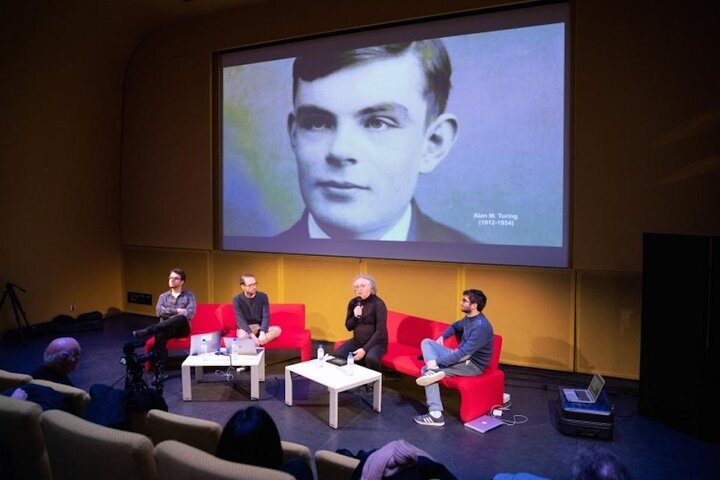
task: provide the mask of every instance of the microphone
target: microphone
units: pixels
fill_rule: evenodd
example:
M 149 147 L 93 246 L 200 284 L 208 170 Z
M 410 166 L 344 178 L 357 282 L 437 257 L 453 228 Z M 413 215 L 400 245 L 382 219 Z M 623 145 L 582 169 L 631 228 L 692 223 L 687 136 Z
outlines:
M 362 307 L 361 298 L 362 297 L 358 297 L 360 296 L 356 297 L 356 302 L 355 307 Z M 361 318 L 362 315 L 356 315 L 355 314 L 356 318 Z

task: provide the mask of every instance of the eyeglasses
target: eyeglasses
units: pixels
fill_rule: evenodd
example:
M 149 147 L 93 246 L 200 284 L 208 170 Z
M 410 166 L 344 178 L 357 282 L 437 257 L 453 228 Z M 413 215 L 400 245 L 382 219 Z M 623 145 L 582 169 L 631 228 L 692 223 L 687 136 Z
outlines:
M 353 287 L 355 290 L 363 288 L 366 288 L 370 286 L 369 284 L 361 284 L 357 285 L 354 285 Z
M 469 303 L 471 302 L 467 299 L 463 298 L 461 301 L 461 303 Z
M 175 276 L 171 276 L 167 278 L 172 281 L 181 281 L 182 279 L 181 277 Z
M 257 281 L 256 283 L 246 284 L 244 284 L 244 286 L 250 288 L 257 287 Z

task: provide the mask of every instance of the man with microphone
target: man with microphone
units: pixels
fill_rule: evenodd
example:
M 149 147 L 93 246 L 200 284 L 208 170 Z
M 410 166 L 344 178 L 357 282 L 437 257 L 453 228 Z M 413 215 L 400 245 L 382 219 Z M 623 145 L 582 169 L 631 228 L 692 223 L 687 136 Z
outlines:
M 353 337 L 340 346 L 333 354 L 337 358 L 346 358 L 351 351 L 356 363 L 363 361 L 366 367 L 377 371 L 381 370 L 381 359 L 387 351 L 388 338 L 387 327 L 387 309 L 383 300 L 376 295 L 376 285 L 374 279 L 368 275 L 358 275 L 353 284 L 356 296 L 349 301 L 345 323 L 347 330 L 353 332 Z

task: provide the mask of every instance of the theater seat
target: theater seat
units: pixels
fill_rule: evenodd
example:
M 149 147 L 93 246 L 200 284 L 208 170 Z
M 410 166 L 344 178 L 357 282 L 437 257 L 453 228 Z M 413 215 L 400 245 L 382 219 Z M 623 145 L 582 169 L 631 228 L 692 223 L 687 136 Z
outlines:
M 97 478 L 105 480 L 150 480 L 158 478 L 153 455 L 153 447 L 151 441 L 143 435 L 102 426 L 90 422 L 60 410 L 49 410 L 42 414 L 41 423 L 45 438 L 52 474 L 54 480 L 71 480 Z
M 41 425 L 42 409 L 35 403 L 23 400 L 19 400 L 0 395 L 0 464 L 3 457 L 13 460 L 0 468 L 0 477 L 22 480 L 51 480 L 52 476 L 44 437 Z
M 206 452 L 173 440 L 168 440 L 156 445 L 154 453 L 160 480 L 192 480 L 203 479 L 226 480 L 294 480 L 292 476 L 284 472 L 261 467 L 232 462 L 220 459 Z

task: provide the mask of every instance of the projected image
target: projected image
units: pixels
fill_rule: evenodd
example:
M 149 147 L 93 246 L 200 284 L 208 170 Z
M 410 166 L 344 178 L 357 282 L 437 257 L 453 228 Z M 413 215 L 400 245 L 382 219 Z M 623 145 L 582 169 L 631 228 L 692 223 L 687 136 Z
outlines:
M 226 249 L 551 266 L 567 265 L 566 104 L 566 25 L 562 21 L 468 33 L 476 25 L 466 19 L 454 26 L 460 34 L 414 40 L 418 27 L 391 33 L 375 32 L 319 39 L 264 49 L 224 54 L 221 60 L 221 109 L 222 246 Z

